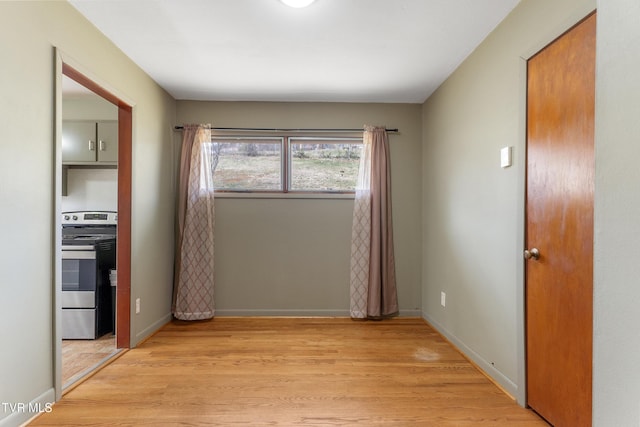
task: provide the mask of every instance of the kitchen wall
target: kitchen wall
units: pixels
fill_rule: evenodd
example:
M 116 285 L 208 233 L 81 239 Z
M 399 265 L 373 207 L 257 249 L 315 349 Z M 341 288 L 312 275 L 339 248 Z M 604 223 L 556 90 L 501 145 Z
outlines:
M 61 212 L 90 210 L 117 211 L 117 169 L 84 169 L 70 168 L 67 172 L 67 188 L 68 194 L 62 198 Z
M 218 315 L 276 314 L 281 315 L 349 315 L 349 277 L 350 245 L 353 199 L 308 199 L 286 198 L 267 199 L 253 197 L 231 198 L 217 197 L 216 202 L 216 309 Z M 215 102 L 177 101 L 177 123 L 208 123 L 221 127 L 310 128 L 360 128 L 365 124 L 379 124 L 401 129 L 399 133 L 390 135 L 393 209 L 399 302 L 401 315 L 420 315 L 420 277 L 421 243 L 420 239 L 421 149 L 420 104 L 275 103 L 253 102 Z
M 521 403 L 525 403 L 524 346 L 524 266 L 522 257 L 524 225 L 526 59 L 532 55 L 596 8 L 595 0 L 523 0 L 423 105 L 423 188 L 422 195 L 423 217 L 422 308 L 425 317 L 497 381 Z M 513 146 L 513 166 L 505 169 L 500 168 L 500 148 Z M 440 305 L 440 292 L 446 292 L 446 308 Z
M 2 65 L 0 116 L 2 121 L 0 128 L 0 237 L 2 244 L 0 248 L 0 319 L 4 325 L 0 330 L 0 402 L 18 404 L 53 402 L 55 396 L 53 354 L 57 344 L 53 341 L 55 236 L 60 233 L 54 225 L 56 195 L 54 174 L 58 150 L 54 139 L 55 113 L 55 46 L 97 82 L 133 103 L 133 125 L 132 296 L 142 299 L 142 314 L 132 314 L 131 334 L 134 345 L 170 318 L 173 247 L 173 218 L 174 206 L 172 168 L 175 161 L 172 150 L 175 101 L 67 3 L 59 1 L 31 1 L 26 2 L 0 2 L 0 54 Z M 28 410 L 12 410 L 0 404 L 0 426 L 17 426 L 32 416 Z

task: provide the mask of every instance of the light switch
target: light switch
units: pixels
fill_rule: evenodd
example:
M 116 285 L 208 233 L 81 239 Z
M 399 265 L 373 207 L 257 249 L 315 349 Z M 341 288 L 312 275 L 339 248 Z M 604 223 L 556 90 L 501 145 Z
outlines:
M 506 168 L 512 166 L 512 147 L 508 146 L 501 149 L 501 166 L 502 168 Z

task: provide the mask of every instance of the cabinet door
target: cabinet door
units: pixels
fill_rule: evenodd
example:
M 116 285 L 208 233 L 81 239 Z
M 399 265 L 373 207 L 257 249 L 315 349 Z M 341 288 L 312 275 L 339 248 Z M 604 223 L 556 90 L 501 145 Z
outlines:
M 112 122 L 98 122 L 97 126 L 98 142 L 97 160 L 100 162 L 117 162 L 118 158 L 118 124 L 116 120 Z
M 96 158 L 96 126 L 95 122 L 81 122 L 63 121 L 62 138 L 62 158 L 63 162 L 95 162 Z

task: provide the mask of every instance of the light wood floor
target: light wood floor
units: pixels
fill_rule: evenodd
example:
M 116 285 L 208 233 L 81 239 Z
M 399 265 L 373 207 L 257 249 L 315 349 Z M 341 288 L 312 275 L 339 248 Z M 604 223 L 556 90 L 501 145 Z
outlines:
M 477 370 L 421 319 L 396 319 L 378 322 L 362 322 L 336 318 L 221 318 L 207 322 L 173 322 L 135 349 L 131 350 L 68 393 L 54 406 L 53 411 L 36 419 L 31 425 L 95 426 L 99 425 L 120 426 L 202 425 L 213 426 L 491 426 L 547 426 L 535 413 L 520 407 Z
M 63 388 L 66 388 L 89 373 L 111 356 L 116 353 L 115 339 L 115 335 L 111 333 L 103 336 L 95 340 L 62 340 L 62 380 Z

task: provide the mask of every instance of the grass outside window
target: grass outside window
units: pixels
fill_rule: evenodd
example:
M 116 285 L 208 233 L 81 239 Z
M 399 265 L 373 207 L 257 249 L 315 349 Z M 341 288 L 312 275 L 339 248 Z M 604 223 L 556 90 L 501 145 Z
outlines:
M 214 173 L 214 187 L 218 192 L 239 193 L 286 193 L 349 194 L 355 191 L 362 146 L 362 138 L 332 137 L 296 137 L 280 136 L 278 137 L 214 137 L 206 153 L 211 156 Z

